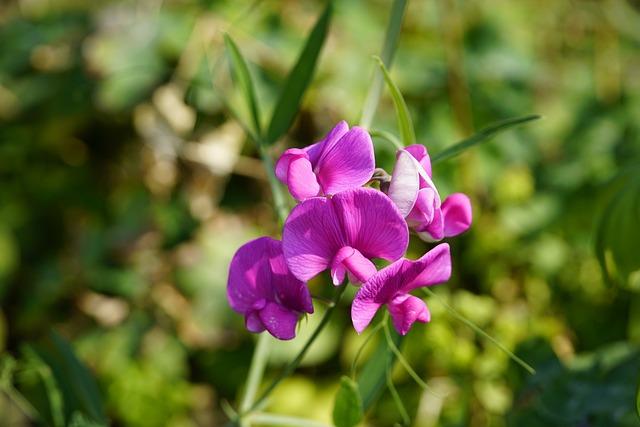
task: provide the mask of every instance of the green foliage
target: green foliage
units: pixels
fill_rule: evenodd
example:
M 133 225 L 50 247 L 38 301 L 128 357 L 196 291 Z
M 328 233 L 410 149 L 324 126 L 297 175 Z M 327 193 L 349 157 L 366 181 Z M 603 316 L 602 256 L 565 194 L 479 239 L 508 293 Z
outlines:
M 357 381 L 365 412 L 370 409 L 382 391 L 386 383 L 386 374 L 388 367 L 395 359 L 395 355 L 389 346 L 386 341 L 381 341 L 376 348 L 359 373 Z M 395 333 L 392 337 L 394 344 L 398 345 L 403 337 Z
M 265 138 L 268 144 L 274 143 L 288 130 L 297 114 L 304 94 L 310 84 L 316 67 L 316 63 L 327 35 L 333 9 L 333 2 L 329 0 L 325 9 L 310 33 L 296 63 L 290 72 L 283 87 L 273 112 Z
M 402 143 L 405 146 L 411 145 L 416 143 L 415 133 L 408 107 L 407 106 L 402 94 L 390 76 L 383 62 L 379 57 L 375 57 L 376 60 L 382 73 L 388 89 L 392 97 L 396 113 L 396 117 Z
M 335 398 L 333 413 L 333 421 L 336 427 L 354 427 L 363 419 L 363 405 L 358 386 L 351 378 L 344 376 L 340 380 L 340 386 Z

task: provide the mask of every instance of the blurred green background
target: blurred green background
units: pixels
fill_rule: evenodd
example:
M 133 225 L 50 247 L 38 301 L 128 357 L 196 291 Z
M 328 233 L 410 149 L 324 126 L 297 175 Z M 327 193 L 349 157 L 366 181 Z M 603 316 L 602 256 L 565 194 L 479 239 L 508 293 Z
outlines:
M 21 0 L 0 3 L 0 348 L 4 360 L 0 374 L 0 425 L 33 425 L 18 397 L 23 394 L 35 407 L 54 407 L 56 380 L 42 366 L 64 336 L 95 377 L 106 416 L 116 426 L 211 426 L 225 423 L 221 402 L 236 404 L 246 378 L 255 338 L 244 330 L 242 318 L 228 308 L 225 292 L 228 261 L 242 243 L 260 235 L 279 236 L 266 177 L 254 146 L 227 112 L 222 99 L 238 104 L 224 56 L 222 34 L 229 31 L 250 63 L 262 105 L 273 105 L 283 81 L 324 3 L 317 1 L 265 1 L 149 0 L 131 1 Z M 412 112 L 419 142 L 435 153 L 497 120 L 534 112 L 544 119 L 498 135 L 494 140 L 434 167 L 434 178 L 444 194 L 463 190 L 473 199 L 474 223 L 471 231 L 453 241 L 454 276 L 436 291 L 441 297 L 538 369 L 532 378 L 495 347 L 450 315 L 437 300 L 428 300 L 433 322 L 415 326 L 403 344 L 403 353 L 432 389 L 423 392 L 399 366 L 393 378 L 416 426 L 639 426 L 635 407 L 640 367 L 640 6 L 637 0 L 409 1 L 392 72 Z M 357 125 L 375 65 L 370 56 L 380 51 L 391 3 L 383 1 L 337 0 L 332 24 L 314 79 L 292 130 L 272 150 L 275 157 L 288 146 L 305 146 L 317 140 L 342 118 Z M 340 374 L 347 373 L 362 339 L 351 329 L 346 301 L 296 374 L 277 389 L 269 407 L 272 412 L 309 417 L 329 423 Z M 402 420 L 387 390 L 367 416 L 366 426 L 388 426 Z M 313 315 L 293 342 L 274 344 L 269 377 L 288 360 L 320 316 Z M 372 127 L 396 132 L 393 104 L 385 92 Z M 376 139 L 377 163 L 390 171 L 393 147 Z M 64 419 L 44 420 L 53 425 L 89 425 L 81 416 L 65 413 Z M 310 283 L 317 295 L 331 290 L 325 278 Z M 409 255 L 419 257 L 428 247 L 416 240 Z M 60 336 L 46 338 L 52 327 Z

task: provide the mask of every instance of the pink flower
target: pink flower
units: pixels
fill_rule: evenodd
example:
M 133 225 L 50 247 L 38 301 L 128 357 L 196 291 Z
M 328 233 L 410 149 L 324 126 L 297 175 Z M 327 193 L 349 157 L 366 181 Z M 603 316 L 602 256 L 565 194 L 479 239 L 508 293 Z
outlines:
M 348 128 L 347 122 L 341 121 L 329 133 L 323 140 L 303 149 L 292 148 L 285 151 L 276 163 L 275 170 L 277 178 L 287 186 L 292 196 L 300 201 L 316 196 L 332 195 L 345 190 L 362 186 L 372 177 L 375 167 L 373 146 L 369 134 L 363 129 L 359 127 Z
M 326 269 L 330 269 L 334 285 L 339 285 L 344 280 L 345 274 L 349 272 L 352 282 L 364 282 L 376 272 L 375 267 L 369 259 L 380 258 L 392 261 L 402 257 L 408 246 L 408 229 L 405 221 L 389 198 L 380 192 L 370 188 L 357 188 L 338 193 L 331 198 L 318 197 L 305 200 L 294 208 L 285 223 L 283 233 L 283 250 L 287 264 L 291 272 L 300 280 L 307 281 Z
M 447 281 L 451 274 L 451 258 L 448 244 L 444 243 L 437 246 L 419 259 L 414 261 L 403 258 L 389 265 L 378 272 L 362 285 L 355 297 L 352 305 L 351 314 L 353 324 L 356 331 L 360 333 L 369 325 L 381 305 L 386 304 L 391 316 L 395 328 L 400 334 L 405 335 L 416 321 L 425 323 L 430 321 L 430 313 L 424 301 L 408 293 L 414 289 L 437 284 Z
M 227 298 L 232 309 L 245 316 L 245 323 L 248 330 L 257 333 L 266 330 L 277 339 L 286 340 L 294 338 L 297 321 L 303 312 L 313 313 L 313 307 L 309 291 L 305 283 L 299 280 L 289 272 L 282 251 L 282 245 L 280 241 L 267 237 L 262 237 L 247 243 L 238 249 L 230 264 L 227 288 Z
M 471 226 L 472 214 L 470 200 L 465 194 L 455 193 L 449 196 L 442 202 L 436 187 L 431 178 L 431 170 L 430 159 L 424 146 L 418 144 L 407 147 L 403 150 L 399 150 L 387 194 L 391 198 L 407 221 L 408 225 L 416 231 L 420 238 L 426 241 L 437 241 L 447 237 L 453 237 L 467 230 Z

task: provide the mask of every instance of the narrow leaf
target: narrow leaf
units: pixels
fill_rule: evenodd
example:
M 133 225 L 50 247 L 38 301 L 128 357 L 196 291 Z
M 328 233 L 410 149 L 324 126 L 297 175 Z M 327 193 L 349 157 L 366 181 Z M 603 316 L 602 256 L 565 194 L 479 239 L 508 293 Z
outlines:
M 390 349 L 385 340 L 381 340 L 372 355 L 367 361 L 364 366 L 360 371 L 358 378 L 358 386 L 362 399 L 364 411 L 368 410 L 375 402 L 386 384 L 386 372 L 388 364 L 395 360 L 395 355 Z M 396 346 L 400 344 L 403 337 L 395 333 L 393 340 Z
M 403 425 L 408 426 L 411 420 L 399 394 L 396 389 L 392 379 L 391 373 L 392 369 L 392 363 L 387 366 L 386 374 L 387 386 L 391 394 L 395 404 L 401 416 L 403 421 Z
M 259 108 L 255 90 L 247 64 L 239 49 L 229 35 L 225 34 L 224 39 L 226 50 L 229 58 L 232 75 L 237 85 L 239 85 L 248 108 L 250 112 L 253 123 L 253 131 L 257 136 L 261 135 L 261 130 Z
M 357 384 L 349 377 L 343 376 L 341 379 L 340 387 L 336 395 L 333 412 L 333 420 L 336 427 L 352 427 L 357 425 L 363 418 L 363 410 L 362 401 Z
M 295 65 L 288 76 L 275 107 L 266 135 L 266 144 L 271 144 L 278 140 L 290 127 L 297 113 L 304 94 L 312 79 L 320 52 L 326 38 L 332 14 L 332 4 L 330 0 L 323 13 L 318 20 L 308 37 L 305 45 Z
M 640 417 L 640 383 L 639 381 L 638 387 L 636 399 L 636 410 L 639 417 Z
M 521 117 L 508 119 L 493 124 L 483 129 L 474 135 L 464 140 L 457 143 L 441 152 L 431 156 L 431 162 L 434 163 L 448 159 L 457 155 L 471 147 L 486 141 L 497 134 L 513 127 L 529 122 L 540 119 L 542 117 L 538 115 L 529 115 Z
M 376 56 L 375 59 L 377 61 L 393 100 L 402 143 L 405 146 L 411 145 L 416 143 L 416 138 L 412 122 L 407 105 L 400 91 L 391 78 L 382 60 Z

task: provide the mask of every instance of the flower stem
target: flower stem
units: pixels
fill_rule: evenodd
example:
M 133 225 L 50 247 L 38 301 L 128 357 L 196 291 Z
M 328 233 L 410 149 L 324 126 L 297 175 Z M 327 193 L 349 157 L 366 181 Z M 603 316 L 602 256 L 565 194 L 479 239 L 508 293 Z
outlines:
M 259 335 L 252 359 L 246 385 L 246 389 L 240 406 L 240 411 L 243 412 L 249 409 L 253 403 L 265 369 L 269 354 L 269 345 L 270 339 L 268 334 L 264 333 Z
M 282 187 L 275 175 L 274 168 L 274 164 L 266 145 L 262 141 L 258 141 L 258 145 L 262 161 L 266 171 L 267 177 L 271 190 L 274 203 L 274 207 L 281 226 L 285 221 L 288 215 L 288 208 L 285 200 L 285 196 L 282 190 Z
M 347 286 L 346 284 L 338 288 L 332 300 L 332 303 L 325 312 L 320 322 L 298 354 L 269 385 L 255 402 L 251 405 L 247 411 L 242 411 L 240 417 L 255 410 L 262 405 L 262 404 L 276 387 L 286 378 L 293 373 L 300 363 L 313 343 L 330 320 L 331 316 Z

